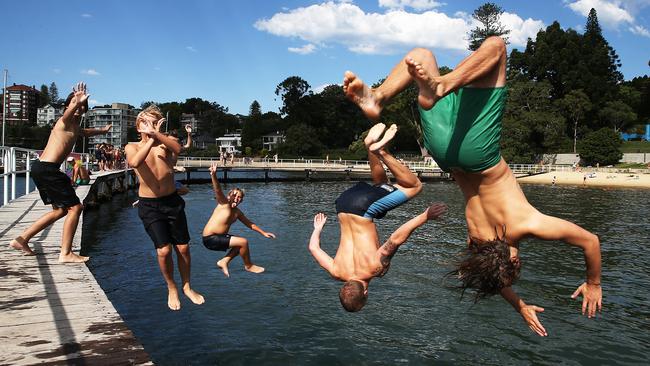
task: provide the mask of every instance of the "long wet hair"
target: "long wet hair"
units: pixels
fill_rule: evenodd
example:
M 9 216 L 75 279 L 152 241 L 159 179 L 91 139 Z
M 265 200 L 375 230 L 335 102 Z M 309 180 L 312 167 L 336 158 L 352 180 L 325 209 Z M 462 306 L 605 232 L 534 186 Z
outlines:
M 520 277 L 520 263 L 518 259 L 510 260 L 510 247 L 505 238 L 505 225 L 503 231 L 503 237 L 499 237 L 497 232 L 496 239 L 485 241 L 471 238 L 467 249 L 461 253 L 461 259 L 455 263 L 455 269 L 449 272 L 446 276 L 457 278 L 460 282 L 458 288 L 462 289 L 461 299 L 467 289 L 473 289 L 475 292 L 474 303 L 484 298 L 499 294 L 502 289 L 509 287 Z
M 365 291 L 364 285 L 358 281 L 347 281 L 342 287 L 340 291 L 339 296 L 341 304 L 346 311 L 351 312 L 355 312 L 359 311 L 364 307 L 367 302 L 368 297 Z

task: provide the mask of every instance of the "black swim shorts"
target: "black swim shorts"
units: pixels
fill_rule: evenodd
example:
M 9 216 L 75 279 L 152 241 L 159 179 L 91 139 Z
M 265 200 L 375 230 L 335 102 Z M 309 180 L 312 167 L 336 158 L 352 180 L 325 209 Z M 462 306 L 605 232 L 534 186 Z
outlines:
M 359 182 L 341 194 L 335 202 L 337 213 L 348 213 L 371 219 L 380 219 L 384 217 L 388 211 L 408 201 L 408 198 L 405 193 L 393 185 L 387 184 L 370 185 L 364 182 Z
M 56 207 L 71 207 L 80 204 L 80 201 L 73 189 L 71 179 L 64 173 L 60 169 L 61 163 L 35 161 L 31 167 L 31 177 L 35 184 L 45 205 L 51 204 Z
M 185 202 L 179 195 L 175 193 L 164 197 L 153 198 L 139 197 L 138 214 L 143 223 L 144 227 L 157 249 L 168 244 L 176 245 L 181 244 L 188 244 L 190 239 L 185 212 L 184 213 Z
M 214 235 L 205 236 L 202 238 L 204 246 L 209 250 L 220 251 L 226 251 L 229 247 L 231 235 L 229 234 L 212 234 Z

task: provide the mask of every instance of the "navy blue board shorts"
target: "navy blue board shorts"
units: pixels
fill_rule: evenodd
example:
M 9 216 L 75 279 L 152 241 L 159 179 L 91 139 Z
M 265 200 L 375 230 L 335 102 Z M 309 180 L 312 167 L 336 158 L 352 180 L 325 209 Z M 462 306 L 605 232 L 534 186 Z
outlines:
M 36 161 L 32 164 L 31 171 L 31 177 L 34 182 L 44 204 L 60 208 L 70 208 L 81 203 L 73 188 L 71 180 L 67 175 L 60 170 L 61 163 Z
M 140 197 L 138 205 L 138 214 L 147 232 L 157 249 L 169 244 L 175 245 L 182 244 L 188 244 L 190 240 L 185 212 L 184 213 L 185 204 L 184 200 L 175 192 L 170 195 L 162 197 L 152 198 Z
M 203 236 L 202 240 L 205 247 L 210 250 L 219 251 L 226 251 L 229 247 L 231 235 L 229 234 L 215 234 L 207 236 Z
M 389 184 L 384 184 L 370 185 L 364 182 L 360 182 L 342 193 L 335 202 L 337 213 L 348 213 L 371 219 L 380 219 L 384 217 L 387 212 L 408 201 L 408 198 L 405 193 L 394 186 Z

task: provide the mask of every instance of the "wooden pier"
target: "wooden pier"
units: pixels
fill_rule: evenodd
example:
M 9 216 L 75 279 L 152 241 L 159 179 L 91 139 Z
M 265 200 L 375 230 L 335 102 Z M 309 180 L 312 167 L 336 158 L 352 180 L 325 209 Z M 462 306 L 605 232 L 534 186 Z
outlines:
M 85 264 L 58 264 L 63 218 L 32 239 L 30 244 L 37 256 L 25 256 L 8 246 L 9 241 L 20 234 L 23 230 L 52 208 L 43 204 L 37 191 L 33 191 L 0 208 L 0 241 L 4 243 L 0 248 L 0 340 L 0 365 L 62 364 L 73 365 L 118 365 L 151 364 L 149 357 L 133 334 L 127 327 Z M 136 183 L 131 171 L 94 174 L 90 185 L 81 186 L 76 189 L 78 197 L 85 203 L 96 204 L 102 199 L 108 198 L 114 191 L 127 189 Z M 83 218 L 82 214 L 73 243 L 73 251 L 78 252 L 81 245 Z

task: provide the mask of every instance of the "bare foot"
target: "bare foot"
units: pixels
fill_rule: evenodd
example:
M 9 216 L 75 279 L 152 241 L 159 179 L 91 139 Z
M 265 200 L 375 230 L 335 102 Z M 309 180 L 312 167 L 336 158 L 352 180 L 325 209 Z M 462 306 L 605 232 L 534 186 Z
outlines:
M 197 292 L 188 287 L 183 289 L 184 294 L 195 304 L 199 305 L 204 303 L 205 301 L 203 296 Z
M 370 145 L 376 142 L 380 139 L 381 135 L 384 131 L 385 127 L 385 124 L 381 123 L 377 123 L 370 129 L 364 141 L 366 148 L 369 148 Z
M 225 275 L 227 277 L 229 277 L 229 271 L 228 267 L 229 261 L 225 258 L 220 259 L 222 260 L 217 261 L 217 265 L 222 271 Z
M 59 259 L 59 263 L 83 263 L 89 260 L 89 257 L 77 255 L 77 254 L 71 252 L 67 255 L 64 255 L 60 254 Z
M 434 76 L 430 75 L 430 73 L 422 67 L 422 65 L 411 58 L 406 58 L 405 61 L 409 72 L 418 85 L 419 90 L 418 101 L 419 104 L 422 108 L 427 110 L 431 108 L 439 98 L 437 95 L 437 91 L 439 83 Z
M 377 152 L 382 149 L 383 149 L 386 144 L 393 139 L 393 138 L 397 132 L 397 126 L 393 123 L 389 128 L 385 130 L 384 135 L 380 141 L 374 143 L 367 147 L 370 152 Z
M 343 89 L 348 99 L 359 106 L 368 119 L 377 120 L 379 117 L 383 107 L 381 104 L 381 98 L 375 91 L 370 88 L 359 78 L 353 73 L 349 71 L 346 71 L 344 76 L 343 85 Z
M 36 255 L 36 253 L 32 251 L 29 247 L 27 243 L 22 237 L 19 237 L 12 240 L 11 241 L 9 246 L 13 248 L 14 249 L 22 251 L 24 256 L 32 256 Z
M 265 271 L 265 268 L 260 266 L 255 265 L 251 265 L 249 266 L 245 266 L 245 270 L 254 273 L 261 273 Z
M 168 296 L 168 306 L 170 309 L 175 311 L 180 310 L 181 306 L 179 297 L 177 289 L 173 288 L 175 289 L 169 289 Z

